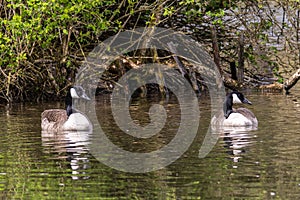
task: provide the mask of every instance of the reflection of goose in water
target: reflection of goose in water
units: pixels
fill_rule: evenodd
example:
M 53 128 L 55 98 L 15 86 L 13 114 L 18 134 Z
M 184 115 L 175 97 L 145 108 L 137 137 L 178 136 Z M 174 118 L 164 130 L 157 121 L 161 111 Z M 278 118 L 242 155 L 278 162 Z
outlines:
M 242 93 L 235 91 L 233 91 L 226 96 L 223 106 L 223 111 L 213 117 L 211 121 L 211 125 L 217 127 L 252 127 L 257 128 L 258 124 L 257 118 L 255 116 L 251 111 L 246 108 L 238 108 L 236 109 L 232 108 L 233 104 L 236 103 L 253 104 L 247 99 L 246 99 Z
M 46 131 L 42 131 L 42 144 L 44 148 L 44 152 L 52 155 L 54 159 L 66 160 L 70 162 L 70 166 L 72 170 L 72 179 L 76 180 L 77 179 L 85 179 L 89 177 L 84 175 L 89 167 L 89 158 L 90 156 L 88 147 L 90 139 L 91 131 L 88 132 L 84 131 L 80 131 L 66 132 L 56 134 Z
M 246 153 L 246 148 L 252 145 L 255 141 L 253 141 L 253 138 L 257 137 L 256 136 L 252 134 L 250 134 L 246 132 L 240 131 L 242 132 L 237 131 L 233 131 L 229 133 L 228 132 L 223 134 L 222 136 L 219 136 L 223 139 L 224 145 L 225 148 L 228 149 L 228 153 L 231 155 L 234 162 L 238 162 L 241 157 L 242 154 Z

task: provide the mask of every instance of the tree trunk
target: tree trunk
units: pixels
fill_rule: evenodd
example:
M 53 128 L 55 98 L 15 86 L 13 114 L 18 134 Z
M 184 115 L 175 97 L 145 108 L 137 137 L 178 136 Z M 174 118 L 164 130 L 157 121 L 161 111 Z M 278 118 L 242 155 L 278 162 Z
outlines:
M 238 82 L 241 83 L 243 82 L 244 78 L 244 34 L 242 31 L 239 39 L 239 45 L 238 62 Z
M 212 41 L 212 45 L 213 51 L 214 61 L 219 70 L 220 74 L 222 74 L 222 72 L 220 60 L 220 56 L 218 43 L 216 30 L 215 26 L 211 25 L 213 26 L 210 26 L 211 32 Z

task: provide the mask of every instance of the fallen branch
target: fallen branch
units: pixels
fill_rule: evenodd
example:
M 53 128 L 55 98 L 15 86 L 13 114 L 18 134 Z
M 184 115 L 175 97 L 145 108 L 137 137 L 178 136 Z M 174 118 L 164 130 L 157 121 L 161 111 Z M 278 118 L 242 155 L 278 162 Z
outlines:
M 286 93 L 287 94 L 288 94 L 290 89 L 294 86 L 295 86 L 298 81 L 299 81 L 300 77 L 300 67 L 293 75 L 286 80 L 283 84 L 275 82 L 275 83 L 267 85 L 262 85 L 258 88 L 263 89 L 279 90 L 282 91 L 284 89 Z
M 300 78 L 300 68 L 284 83 L 284 88 L 286 91 L 286 93 L 289 93 L 289 90 L 297 83 Z

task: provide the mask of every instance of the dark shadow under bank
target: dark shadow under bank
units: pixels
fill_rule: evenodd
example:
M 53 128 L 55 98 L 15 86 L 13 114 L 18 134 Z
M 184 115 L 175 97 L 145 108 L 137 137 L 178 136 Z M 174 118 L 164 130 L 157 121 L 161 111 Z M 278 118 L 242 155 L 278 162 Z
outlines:
M 171 73 L 167 74 L 170 82 L 180 83 L 173 74 L 175 70 L 185 78 L 197 94 L 208 92 L 207 83 L 201 71 L 182 58 L 172 55 L 167 52 L 158 52 L 160 56 L 154 61 L 150 51 L 149 55 L 143 59 L 135 57 L 137 55 L 130 55 L 126 57 L 122 57 L 110 64 L 102 74 L 97 84 L 90 86 L 96 89 L 96 95 L 107 94 L 111 94 L 119 80 L 123 76 L 129 71 L 133 69 L 142 69 L 142 63 L 159 63 L 166 66 L 171 69 Z M 39 81 L 34 88 L 35 83 L 31 83 L 29 88 L 24 87 L 21 92 L 17 87 L 11 87 L 9 93 L 3 89 L 0 93 L 0 103 L 3 104 L 19 102 L 33 102 L 56 101 L 63 100 L 67 91 L 66 88 L 70 87 L 74 82 L 75 79 L 62 81 L 60 84 L 54 87 L 51 83 L 50 76 L 43 86 Z M 233 90 L 246 90 L 250 89 L 278 93 L 288 93 L 291 88 L 296 85 L 297 82 L 300 78 L 300 69 L 282 83 L 280 83 L 274 78 L 260 77 L 252 74 L 246 70 L 244 73 L 244 78 L 243 82 L 234 79 L 237 77 L 224 70 L 221 75 L 222 77 L 224 86 L 228 89 Z M 157 84 L 148 84 L 140 88 L 134 93 L 144 96 L 151 94 L 158 94 L 164 96 L 169 94 L 168 84 L 159 87 Z M 165 75 L 161 72 L 155 72 L 156 77 L 163 77 Z M 134 81 L 139 82 L 143 81 L 141 77 L 136 77 Z M 76 77 L 73 72 L 73 77 Z

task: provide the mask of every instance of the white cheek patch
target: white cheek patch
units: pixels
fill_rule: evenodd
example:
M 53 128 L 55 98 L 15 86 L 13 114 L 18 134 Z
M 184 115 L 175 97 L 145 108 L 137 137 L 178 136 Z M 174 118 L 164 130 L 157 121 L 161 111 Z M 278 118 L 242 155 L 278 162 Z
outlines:
M 80 98 L 77 93 L 75 89 L 73 88 L 70 89 L 71 97 L 74 98 Z
M 233 99 L 233 103 L 243 103 L 241 101 L 236 94 L 232 94 Z

